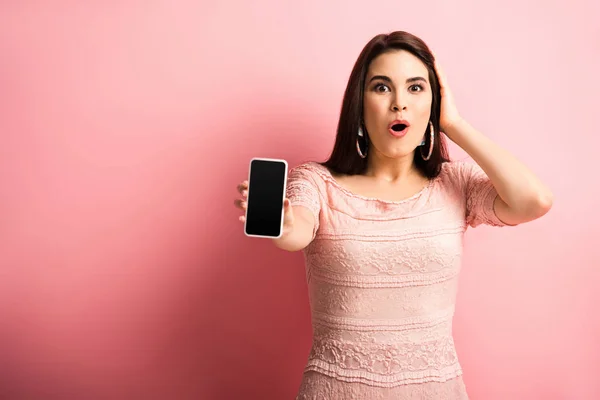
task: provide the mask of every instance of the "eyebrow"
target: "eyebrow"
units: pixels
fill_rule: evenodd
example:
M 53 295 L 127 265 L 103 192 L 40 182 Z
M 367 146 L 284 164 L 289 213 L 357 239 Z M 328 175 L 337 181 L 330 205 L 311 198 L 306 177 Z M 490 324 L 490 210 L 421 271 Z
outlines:
M 373 80 L 377 80 L 377 79 L 392 83 L 392 81 L 389 77 L 382 75 L 376 75 L 371 78 L 369 82 L 372 82 Z M 407 78 L 406 83 L 410 83 L 420 81 L 427 83 L 426 79 L 422 77 L 419 76 L 415 77 Z

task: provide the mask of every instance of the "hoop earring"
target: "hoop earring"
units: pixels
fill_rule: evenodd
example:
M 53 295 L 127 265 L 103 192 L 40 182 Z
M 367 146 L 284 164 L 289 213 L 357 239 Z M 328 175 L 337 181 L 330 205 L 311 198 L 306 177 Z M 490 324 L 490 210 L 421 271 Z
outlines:
M 363 128 L 359 126 L 358 132 L 358 136 L 356 140 L 356 145 L 357 151 L 360 157 L 364 159 L 367 155 L 367 141 L 364 135 L 364 133 L 362 129 Z M 361 137 L 365 138 L 365 152 L 363 153 L 360 147 L 359 140 Z
M 422 148 L 420 150 L 421 155 L 424 161 L 425 160 L 426 161 L 430 159 L 433 151 L 434 143 L 434 128 L 432 123 L 430 120 L 429 124 L 430 128 L 430 140 L 429 151 L 427 156 L 423 155 Z M 423 141 L 421 146 L 425 145 L 425 141 Z

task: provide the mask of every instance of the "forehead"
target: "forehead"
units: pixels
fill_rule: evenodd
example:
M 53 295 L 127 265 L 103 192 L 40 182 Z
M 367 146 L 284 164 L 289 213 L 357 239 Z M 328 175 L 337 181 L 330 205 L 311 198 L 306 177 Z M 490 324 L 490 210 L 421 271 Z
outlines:
M 378 55 L 371 63 L 367 75 L 367 82 L 373 75 L 384 75 L 389 77 L 394 81 L 403 81 L 408 78 L 419 76 L 428 79 L 428 71 L 424 63 L 410 52 L 403 50 L 394 50 Z

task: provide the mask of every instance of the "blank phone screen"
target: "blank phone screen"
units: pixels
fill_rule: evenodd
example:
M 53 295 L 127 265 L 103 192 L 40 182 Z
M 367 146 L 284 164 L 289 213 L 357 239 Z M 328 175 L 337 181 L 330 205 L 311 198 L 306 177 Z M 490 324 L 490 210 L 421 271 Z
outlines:
M 250 167 L 249 188 L 245 228 L 246 234 L 259 236 L 276 237 L 280 235 L 282 220 L 282 213 L 287 169 L 285 162 L 262 160 L 252 160 Z

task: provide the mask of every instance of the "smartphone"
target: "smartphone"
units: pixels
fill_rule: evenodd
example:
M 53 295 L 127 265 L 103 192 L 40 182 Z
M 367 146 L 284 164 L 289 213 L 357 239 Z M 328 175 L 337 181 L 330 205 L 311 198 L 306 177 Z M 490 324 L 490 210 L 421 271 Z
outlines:
M 246 236 L 268 238 L 277 238 L 281 237 L 283 229 L 283 202 L 285 198 L 287 181 L 288 168 L 288 164 L 285 160 L 264 158 L 253 158 L 250 162 L 249 172 L 247 204 L 244 229 Z

